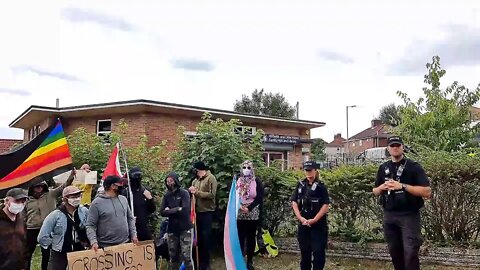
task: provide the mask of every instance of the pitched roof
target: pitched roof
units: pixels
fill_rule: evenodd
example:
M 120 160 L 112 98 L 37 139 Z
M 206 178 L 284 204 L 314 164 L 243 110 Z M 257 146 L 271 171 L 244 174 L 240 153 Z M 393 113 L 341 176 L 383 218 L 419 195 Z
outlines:
M 389 131 L 388 133 L 389 126 L 384 124 L 383 124 L 378 125 L 373 127 L 370 127 L 366 129 L 351 137 L 350 138 L 349 140 L 360 140 L 370 138 L 387 138 L 389 135 Z
M 23 140 L 9 139 L 0 139 L 0 153 L 3 153 L 9 151 L 12 146 L 17 143 L 21 143 L 22 141 Z
M 326 147 L 336 147 L 334 148 L 340 147 L 344 147 L 344 142 L 347 140 L 340 136 L 338 137 L 336 136 L 333 141 L 327 144 Z

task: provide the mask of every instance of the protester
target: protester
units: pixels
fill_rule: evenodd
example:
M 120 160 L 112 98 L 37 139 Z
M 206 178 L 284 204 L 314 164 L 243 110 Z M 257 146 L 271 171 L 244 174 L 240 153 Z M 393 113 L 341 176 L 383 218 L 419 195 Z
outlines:
M 83 193 L 82 192 L 81 201 L 81 205 L 88 206 L 91 204 L 92 200 L 92 192 L 96 184 L 89 184 L 75 183 L 74 186 L 78 187 Z M 80 168 L 80 170 L 84 170 L 86 173 L 90 173 L 91 171 L 89 164 L 83 164 Z
M 26 193 L 20 188 L 12 188 L 6 194 L 4 204 L 0 205 L 2 211 L 0 211 L 0 247 L 0 269 L 20 270 L 27 269 L 28 265 L 26 257 L 27 253 L 26 234 L 23 210 L 28 197 Z
M 130 239 L 134 244 L 138 244 L 138 240 L 136 231 L 135 222 L 128 204 L 126 197 L 119 195 L 124 182 L 119 176 L 108 176 L 104 181 L 104 193 L 97 196 L 92 203 L 90 207 L 86 225 L 88 238 L 91 244 L 92 249 L 96 251 L 100 248 L 103 248 L 128 242 Z
M 130 185 L 133 196 L 133 206 L 136 223 L 135 222 L 138 237 L 139 241 L 153 240 L 151 232 L 148 226 L 148 216 L 154 213 L 156 209 L 154 199 L 150 191 L 145 188 L 142 184 L 142 170 L 138 167 L 134 167 L 129 171 Z M 127 196 L 131 196 L 125 189 L 125 193 Z
M 165 183 L 167 187 L 167 191 L 163 197 L 160 211 L 161 215 L 168 218 L 167 238 L 170 261 L 171 261 L 171 269 L 178 269 L 183 261 L 186 270 L 190 270 L 193 269 L 191 260 L 192 250 L 192 223 L 190 219 L 190 193 L 181 187 L 181 183 L 177 174 L 172 171 L 165 180 Z
M 50 259 L 48 265 L 48 270 L 66 270 L 68 265 L 67 253 L 75 251 L 85 250 L 89 245 L 85 227 L 88 214 L 88 209 L 80 204 L 82 194 L 82 190 L 74 186 L 70 186 L 63 189 L 62 203 L 59 207 L 47 216 L 43 224 L 38 237 L 38 241 L 43 249 L 51 246 Z
M 203 161 L 199 161 L 194 164 L 193 169 L 196 177 L 189 189 L 190 193 L 194 195 L 196 200 L 195 205 L 197 220 L 196 218 L 198 233 L 198 252 L 199 262 L 195 262 L 198 266 L 198 270 L 205 270 L 210 269 L 210 252 L 211 234 L 213 214 L 216 207 L 216 201 L 215 201 L 217 186 L 217 181 L 214 175 L 209 170 Z M 194 256 L 195 261 L 197 256 Z
M 44 220 L 57 206 L 57 200 L 62 194 L 64 188 L 72 184 L 75 174 L 75 170 L 74 168 L 65 183 L 55 189 L 49 190 L 47 184 L 40 175 L 32 180 L 35 184 L 31 186 L 28 191 L 29 200 L 27 201 L 25 209 L 26 211 L 27 245 L 28 251 L 27 253 L 28 269 L 31 269 L 31 262 L 32 256 L 35 251 L 37 244 L 37 238 Z M 49 257 L 50 257 L 50 247 L 41 248 L 42 257 L 41 270 L 47 270 Z
M 314 270 L 319 270 L 323 269 L 326 261 L 325 252 L 328 240 L 328 234 L 327 215 L 329 207 L 329 198 L 327 189 L 324 184 L 320 181 L 318 171 L 319 165 L 314 161 L 306 161 L 303 166 L 306 177 L 298 183 L 294 192 L 291 198 L 293 211 L 300 222 L 298 229 L 298 238 L 301 254 L 301 262 L 300 266 L 301 270 L 308 270 L 312 269 L 312 262 Z M 312 260 L 312 253 L 313 255 L 313 263 Z
M 393 136 L 388 138 L 388 149 L 391 159 L 380 166 L 377 175 L 373 192 L 376 196 L 380 196 L 380 201 L 384 211 L 384 233 L 385 239 L 388 244 L 389 251 L 395 270 L 420 270 L 419 253 L 419 249 L 423 242 L 421 231 L 421 223 L 420 210 L 424 205 L 423 197 L 427 198 L 431 196 L 431 190 L 429 182 L 424 170 L 420 164 L 404 157 L 404 142 L 399 136 Z
M 247 270 L 253 270 L 253 260 L 256 244 L 256 234 L 258 230 L 260 217 L 260 207 L 263 203 L 264 189 L 261 180 L 255 176 L 253 163 L 248 160 L 243 162 L 241 169 L 241 173 L 236 185 L 240 200 L 240 209 L 237 218 L 238 233 L 241 249 L 244 255 L 246 253 L 247 261 Z

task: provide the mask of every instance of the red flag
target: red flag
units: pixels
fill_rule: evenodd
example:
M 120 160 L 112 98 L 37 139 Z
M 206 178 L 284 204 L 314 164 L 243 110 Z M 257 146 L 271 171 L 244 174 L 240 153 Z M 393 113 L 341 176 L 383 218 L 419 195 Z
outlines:
M 193 232 L 192 242 L 193 246 L 197 246 L 197 234 L 196 219 L 195 202 L 195 197 L 193 194 L 191 201 L 191 211 L 190 215 L 191 221 L 193 224 L 194 225 Z
M 102 176 L 102 180 L 103 180 L 108 176 L 113 175 L 121 177 L 122 176 L 120 168 L 119 155 L 119 147 L 118 143 L 117 143 L 114 148 L 112 153 L 107 163 L 107 165 Z

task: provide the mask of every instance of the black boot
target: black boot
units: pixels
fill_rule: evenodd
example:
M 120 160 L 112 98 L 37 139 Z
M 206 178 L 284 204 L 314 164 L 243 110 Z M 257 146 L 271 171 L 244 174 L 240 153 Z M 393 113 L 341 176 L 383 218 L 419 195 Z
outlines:
M 247 270 L 254 270 L 255 268 L 253 266 L 253 261 L 248 261 L 247 264 Z

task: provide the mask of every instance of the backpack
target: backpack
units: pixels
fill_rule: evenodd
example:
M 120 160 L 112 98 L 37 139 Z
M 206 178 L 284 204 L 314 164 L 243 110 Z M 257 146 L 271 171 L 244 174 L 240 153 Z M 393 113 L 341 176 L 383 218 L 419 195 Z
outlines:
M 274 241 L 268 230 L 262 229 L 261 230 L 261 234 L 259 234 L 257 238 L 257 242 L 255 250 L 255 255 L 259 255 L 264 257 L 267 258 L 273 258 L 278 256 L 278 247 L 276 246 Z

